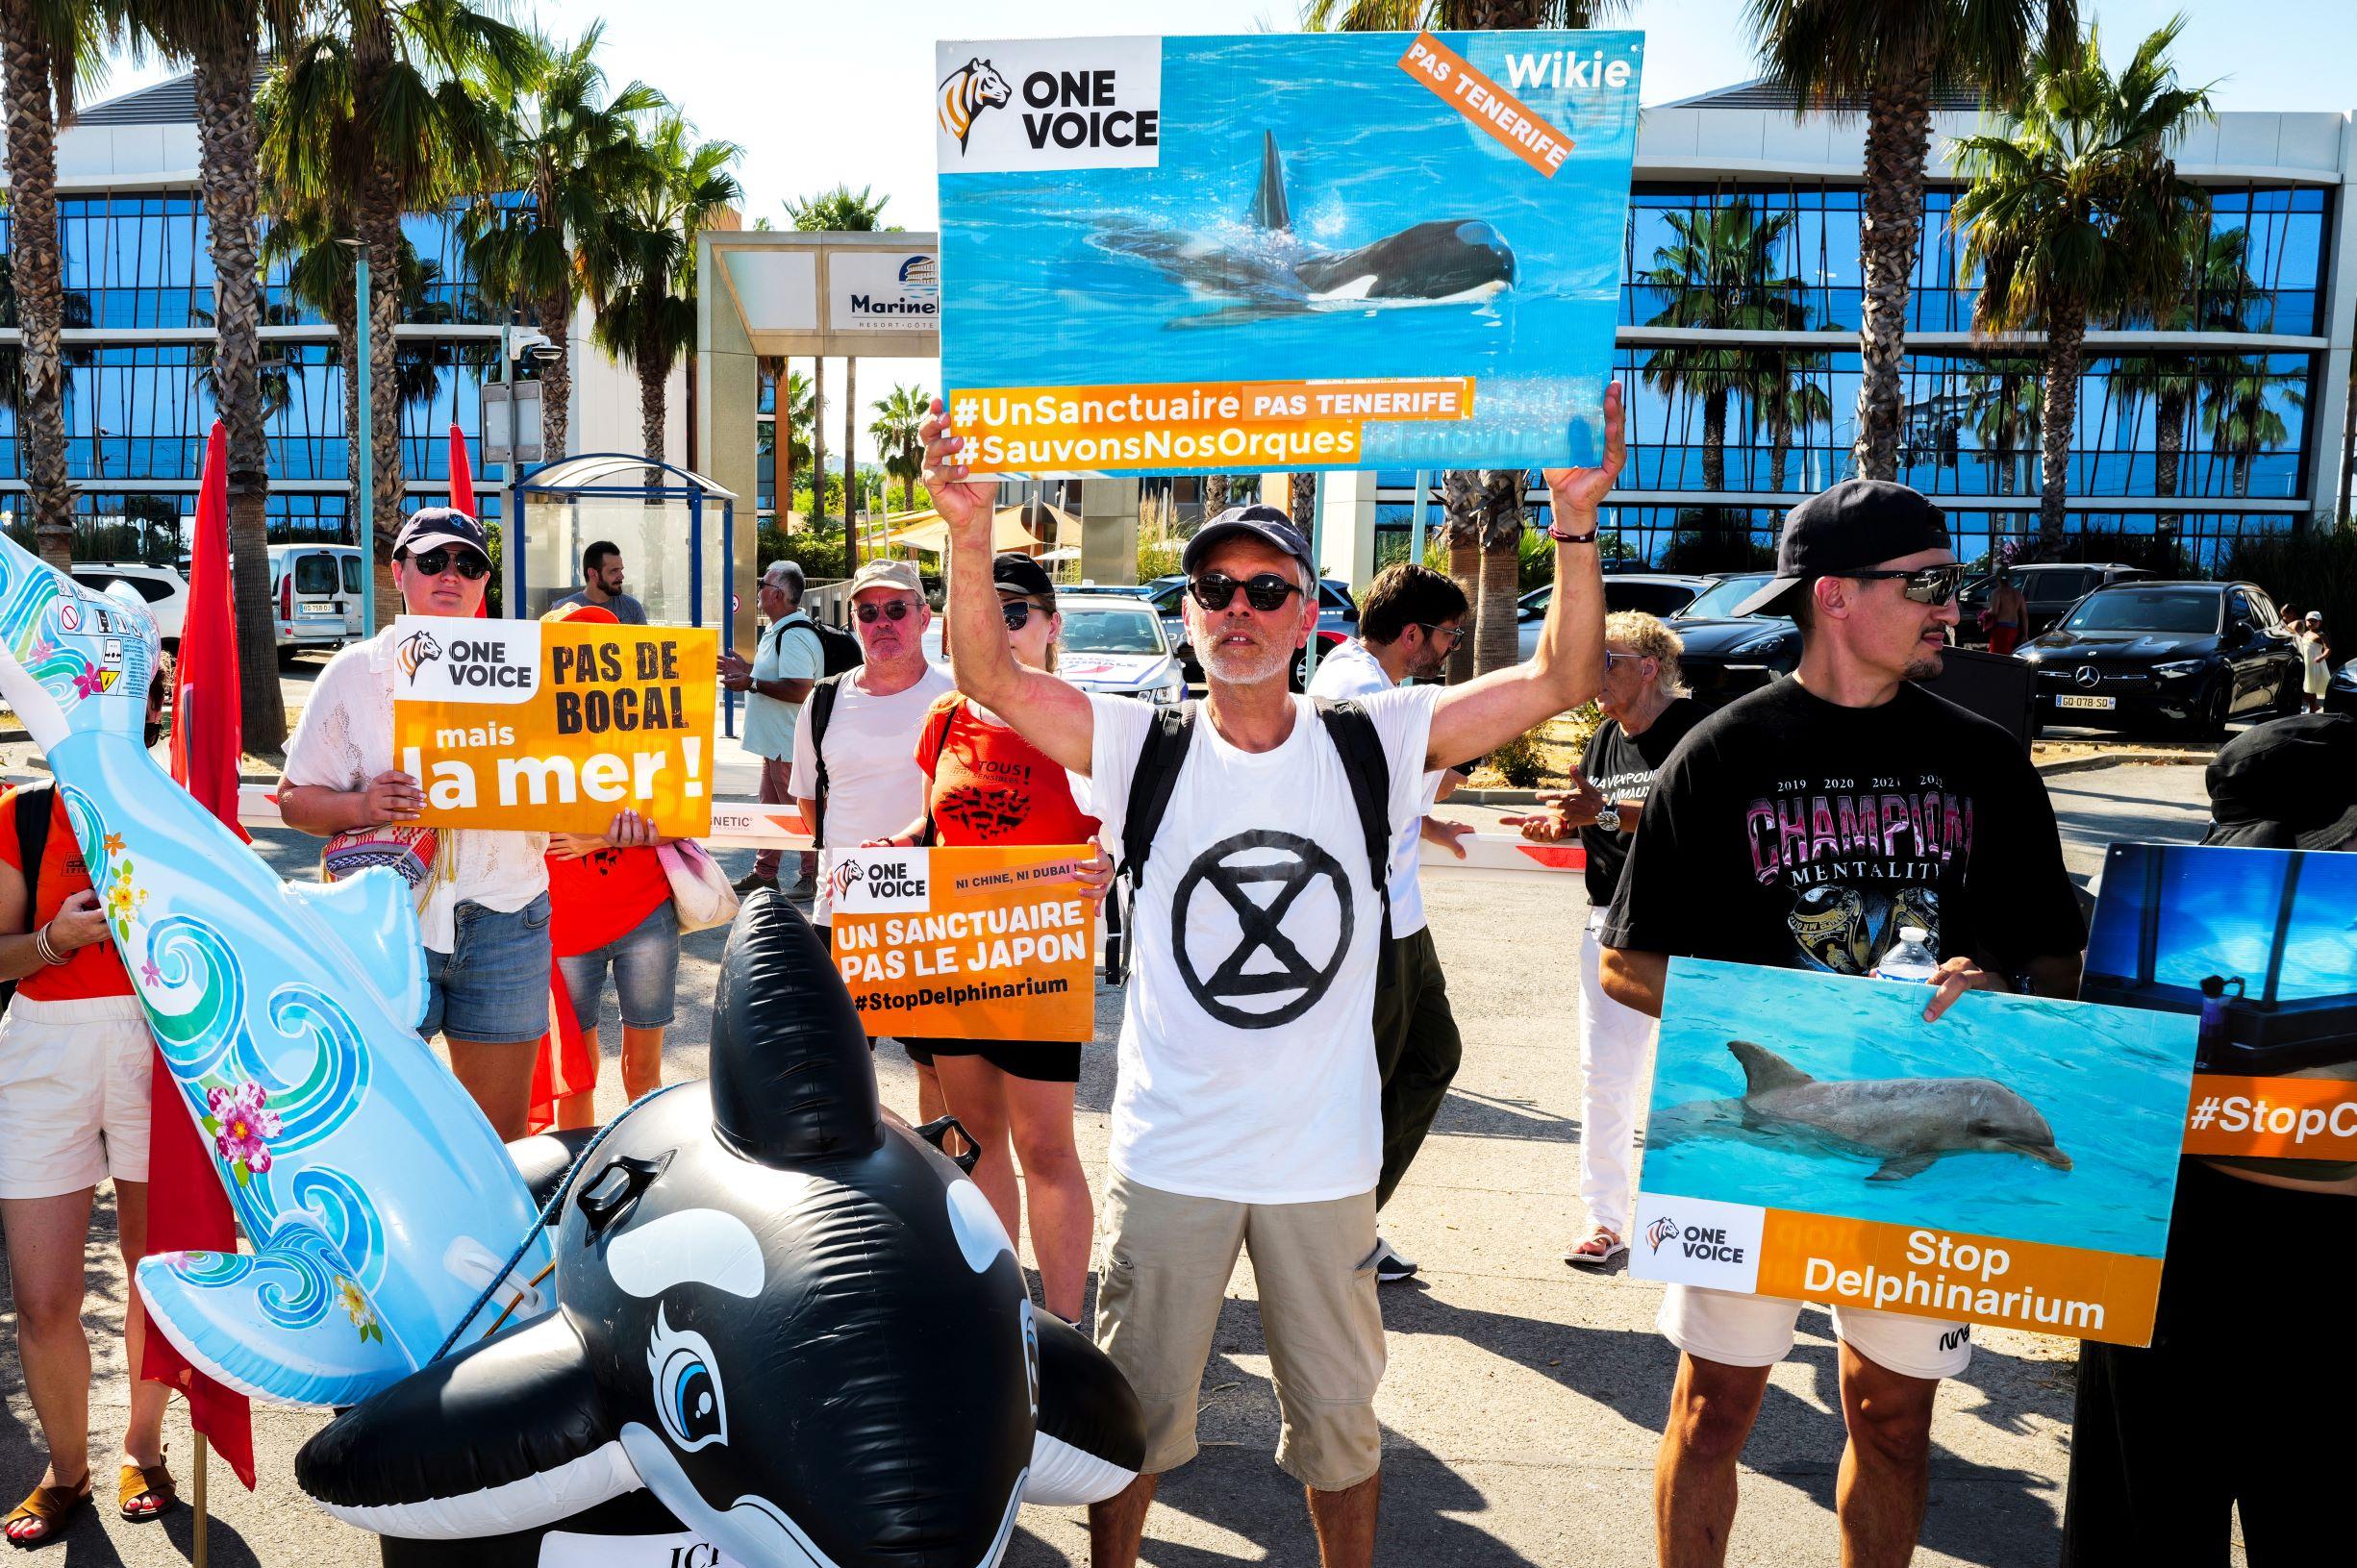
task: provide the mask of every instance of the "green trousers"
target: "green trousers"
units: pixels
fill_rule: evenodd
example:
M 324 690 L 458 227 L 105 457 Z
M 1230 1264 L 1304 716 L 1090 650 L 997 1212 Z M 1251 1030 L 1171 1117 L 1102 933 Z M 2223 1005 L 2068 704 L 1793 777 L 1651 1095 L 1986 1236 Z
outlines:
M 1392 940 L 1392 983 L 1378 987 L 1374 1010 L 1374 1036 L 1382 1087 L 1383 1158 L 1376 1195 L 1378 1208 L 1392 1196 L 1422 1144 L 1462 1060 L 1462 1040 L 1446 996 L 1444 975 L 1428 927 Z

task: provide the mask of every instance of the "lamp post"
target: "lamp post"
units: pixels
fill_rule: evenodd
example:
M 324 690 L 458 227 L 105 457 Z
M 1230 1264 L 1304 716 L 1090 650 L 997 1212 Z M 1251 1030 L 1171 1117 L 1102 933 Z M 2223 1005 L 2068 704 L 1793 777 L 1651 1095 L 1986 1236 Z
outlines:
M 364 570 L 362 574 L 363 637 L 372 637 L 376 631 L 373 492 L 373 419 L 372 415 L 370 267 L 367 243 L 364 238 L 338 238 L 337 243 L 353 249 L 355 256 L 355 301 L 359 438 L 356 508 L 359 524 L 356 536 L 364 551 Z

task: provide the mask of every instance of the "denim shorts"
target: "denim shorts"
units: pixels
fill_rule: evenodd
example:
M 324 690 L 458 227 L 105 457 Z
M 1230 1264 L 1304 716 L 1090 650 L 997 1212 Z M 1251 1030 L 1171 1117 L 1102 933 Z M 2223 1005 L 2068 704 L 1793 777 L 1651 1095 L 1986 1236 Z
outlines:
M 675 906 L 665 898 L 633 930 L 609 944 L 581 955 L 560 957 L 557 960 L 580 1030 L 592 1031 L 598 1023 L 606 972 L 611 963 L 623 1025 L 636 1030 L 666 1028 L 673 1020 L 680 944 Z
M 454 949 L 449 955 L 426 949 L 427 1006 L 419 1033 L 429 1039 L 437 1033 L 480 1044 L 533 1044 L 549 1032 L 550 905 L 544 892 L 519 910 L 503 913 L 467 901 L 456 906 Z

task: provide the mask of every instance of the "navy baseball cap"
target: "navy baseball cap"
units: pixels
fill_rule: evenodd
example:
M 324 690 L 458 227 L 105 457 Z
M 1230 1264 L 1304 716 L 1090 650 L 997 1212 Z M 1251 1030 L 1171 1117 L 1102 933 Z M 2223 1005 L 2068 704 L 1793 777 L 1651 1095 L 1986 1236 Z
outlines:
M 1201 526 L 1183 550 L 1181 571 L 1192 577 L 1211 549 L 1219 542 L 1241 535 L 1256 537 L 1272 545 L 1298 560 L 1314 583 L 1318 575 L 1309 542 L 1287 511 L 1261 503 L 1228 509 Z
M 1734 617 L 1770 613 L 1773 603 L 1811 579 L 1872 569 L 1886 561 L 1925 550 L 1952 548 L 1943 510 L 1914 488 L 1889 481 L 1851 478 L 1799 503 L 1788 512 L 1779 545 L 1775 577 L 1732 610 Z
M 422 508 L 410 517 L 398 535 L 393 551 L 395 556 L 422 553 L 439 545 L 459 545 L 471 549 L 486 560 L 489 559 L 486 535 L 476 519 L 454 508 Z

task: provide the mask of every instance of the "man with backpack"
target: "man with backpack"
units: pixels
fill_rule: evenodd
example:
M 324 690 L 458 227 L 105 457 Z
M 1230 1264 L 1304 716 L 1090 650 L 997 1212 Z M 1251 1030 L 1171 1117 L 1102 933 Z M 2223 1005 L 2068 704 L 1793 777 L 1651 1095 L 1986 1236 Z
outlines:
M 858 644 L 845 634 L 818 627 L 801 608 L 806 580 L 798 563 L 784 560 L 771 562 L 759 583 L 758 601 L 766 624 L 750 665 L 731 648 L 720 659 L 720 683 L 725 689 L 746 693 L 743 745 L 764 759 L 759 797 L 762 804 L 783 804 L 791 799 L 789 784 L 794 733 L 801 708 L 816 679 L 858 665 Z M 767 848 L 758 854 L 753 870 L 735 884 L 740 894 L 777 885 L 782 851 Z M 815 852 L 803 852 L 800 880 L 788 893 L 796 899 L 814 896 L 816 866 Z M 830 644 L 827 631 L 850 644 L 847 658 Z
M 1491 749 L 1594 695 L 1602 680 L 1602 596 L 1595 512 L 1624 457 L 1617 387 L 1604 400 L 1608 457 L 1600 469 L 1550 470 L 1558 586 L 1533 660 L 1457 687 L 1404 687 L 1336 705 L 1288 692 L 1288 670 L 1317 624 L 1316 570 L 1308 542 L 1281 510 L 1234 508 L 1204 524 L 1184 551 L 1186 626 L 1209 681 L 1206 701 L 1166 708 L 1089 693 L 1014 660 L 992 613 L 990 483 L 971 481 L 937 401 L 926 424 L 928 490 L 951 533 L 950 649 L 959 685 L 1084 784 L 1082 805 L 1120 845 L 1134 957 L 1118 1049 L 1096 1336 L 1144 1405 L 1149 1436 L 1138 1481 L 1091 1511 L 1091 1557 L 1097 1568 L 1128 1568 L 1136 1559 L 1159 1474 L 1192 1457 L 1201 1380 L 1238 1251 L 1249 1249 L 1283 1424 L 1277 1463 L 1303 1484 L 1325 1568 L 1371 1561 L 1380 1484 L 1380 1432 L 1371 1403 L 1386 1361 L 1375 1277 L 1375 1195 L 1383 1150 L 1373 1005 L 1387 942 L 1390 845 L 1421 808 L 1425 772 Z

